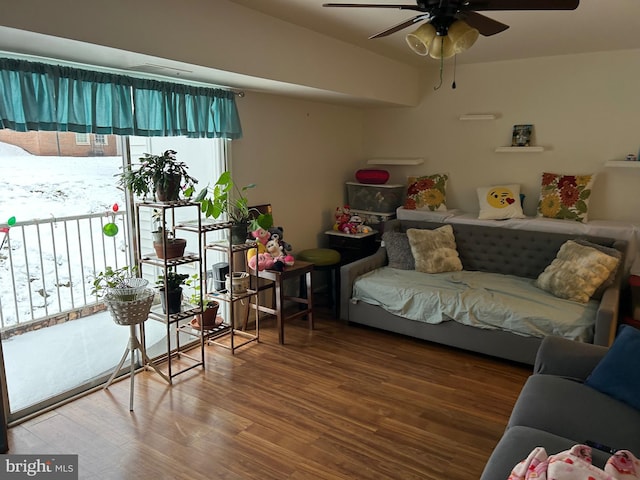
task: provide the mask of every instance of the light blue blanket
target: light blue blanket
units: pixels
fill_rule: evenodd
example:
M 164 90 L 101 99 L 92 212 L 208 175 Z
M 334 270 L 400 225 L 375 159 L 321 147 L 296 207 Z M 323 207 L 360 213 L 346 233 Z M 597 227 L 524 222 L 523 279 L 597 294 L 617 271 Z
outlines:
M 506 330 L 521 335 L 538 337 L 554 335 L 585 342 L 592 342 L 598 301 L 592 300 L 585 304 L 558 298 L 536 287 L 532 279 L 494 273 L 467 271 L 433 274 L 382 267 L 359 277 L 354 284 L 353 298 L 371 304 L 380 306 L 389 312 L 402 317 L 433 324 L 451 320 L 481 328 Z

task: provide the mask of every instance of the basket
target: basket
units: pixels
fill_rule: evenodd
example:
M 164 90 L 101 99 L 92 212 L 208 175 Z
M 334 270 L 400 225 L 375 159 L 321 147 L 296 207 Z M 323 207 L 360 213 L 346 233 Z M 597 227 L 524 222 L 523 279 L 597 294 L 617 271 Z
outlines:
M 143 278 L 131 277 L 123 281 L 124 286 L 113 287 L 107 289 L 107 298 L 115 300 L 119 300 L 124 302 L 128 302 L 140 299 L 141 297 L 145 296 L 146 287 L 149 281 Z
M 118 298 L 114 298 L 108 295 L 104 300 L 107 307 L 110 312 L 115 323 L 122 325 L 134 325 L 146 321 L 153 301 L 155 292 L 151 289 L 144 289 L 139 295 L 138 299 L 131 301 L 123 301 Z

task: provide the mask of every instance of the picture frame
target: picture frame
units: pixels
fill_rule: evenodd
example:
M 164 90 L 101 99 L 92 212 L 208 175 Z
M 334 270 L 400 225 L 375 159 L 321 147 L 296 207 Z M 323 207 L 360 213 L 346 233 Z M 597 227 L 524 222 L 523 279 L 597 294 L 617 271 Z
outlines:
M 527 147 L 531 146 L 532 142 L 533 124 L 520 124 L 513 126 L 512 141 L 512 147 Z

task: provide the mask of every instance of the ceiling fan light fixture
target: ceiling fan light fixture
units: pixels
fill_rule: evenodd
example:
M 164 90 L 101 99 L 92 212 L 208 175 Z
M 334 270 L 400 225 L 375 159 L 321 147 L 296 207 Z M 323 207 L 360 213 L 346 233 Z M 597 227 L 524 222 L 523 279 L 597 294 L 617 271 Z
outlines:
M 450 40 L 455 54 L 461 53 L 471 47 L 476 41 L 479 35 L 479 31 L 477 29 L 473 28 L 463 21 L 459 20 L 453 22 L 449 28 L 447 36 Z
M 419 55 L 424 56 L 428 55 L 431 43 L 436 36 L 436 30 L 434 26 L 429 23 L 425 23 L 418 28 L 413 32 L 406 35 L 406 41 L 413 52 Z
M 429 50 L 429 54 L 433 59 L 449 58 L 454 56 L 455 54 L 454 46 L 450 38 L 446 35 L 442 36 L 438 35 L 433 39 Z

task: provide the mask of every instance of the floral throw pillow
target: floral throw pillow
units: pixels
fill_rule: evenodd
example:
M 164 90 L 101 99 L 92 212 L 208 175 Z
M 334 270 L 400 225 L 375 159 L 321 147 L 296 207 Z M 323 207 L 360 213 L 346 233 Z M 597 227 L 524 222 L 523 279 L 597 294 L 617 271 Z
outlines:
M 445 202 L 446 198 L 446 186 L 448 179 L 448 175 L 444 174 L 437 174 L 418 177 L 409 177 L 408 182 L 407 197 L 403 208 L 412 210 L 421 209 L 433 211 L 446 211 L 447 209 Z
M 538 216 L 552 218 L 573 220 L 583 222 L 587 222 L 588 218 L 588 207 L 595 175 L 563 175 L 551 173 L 543 173 L 542 178 L 540 198 L 538 204 Z

